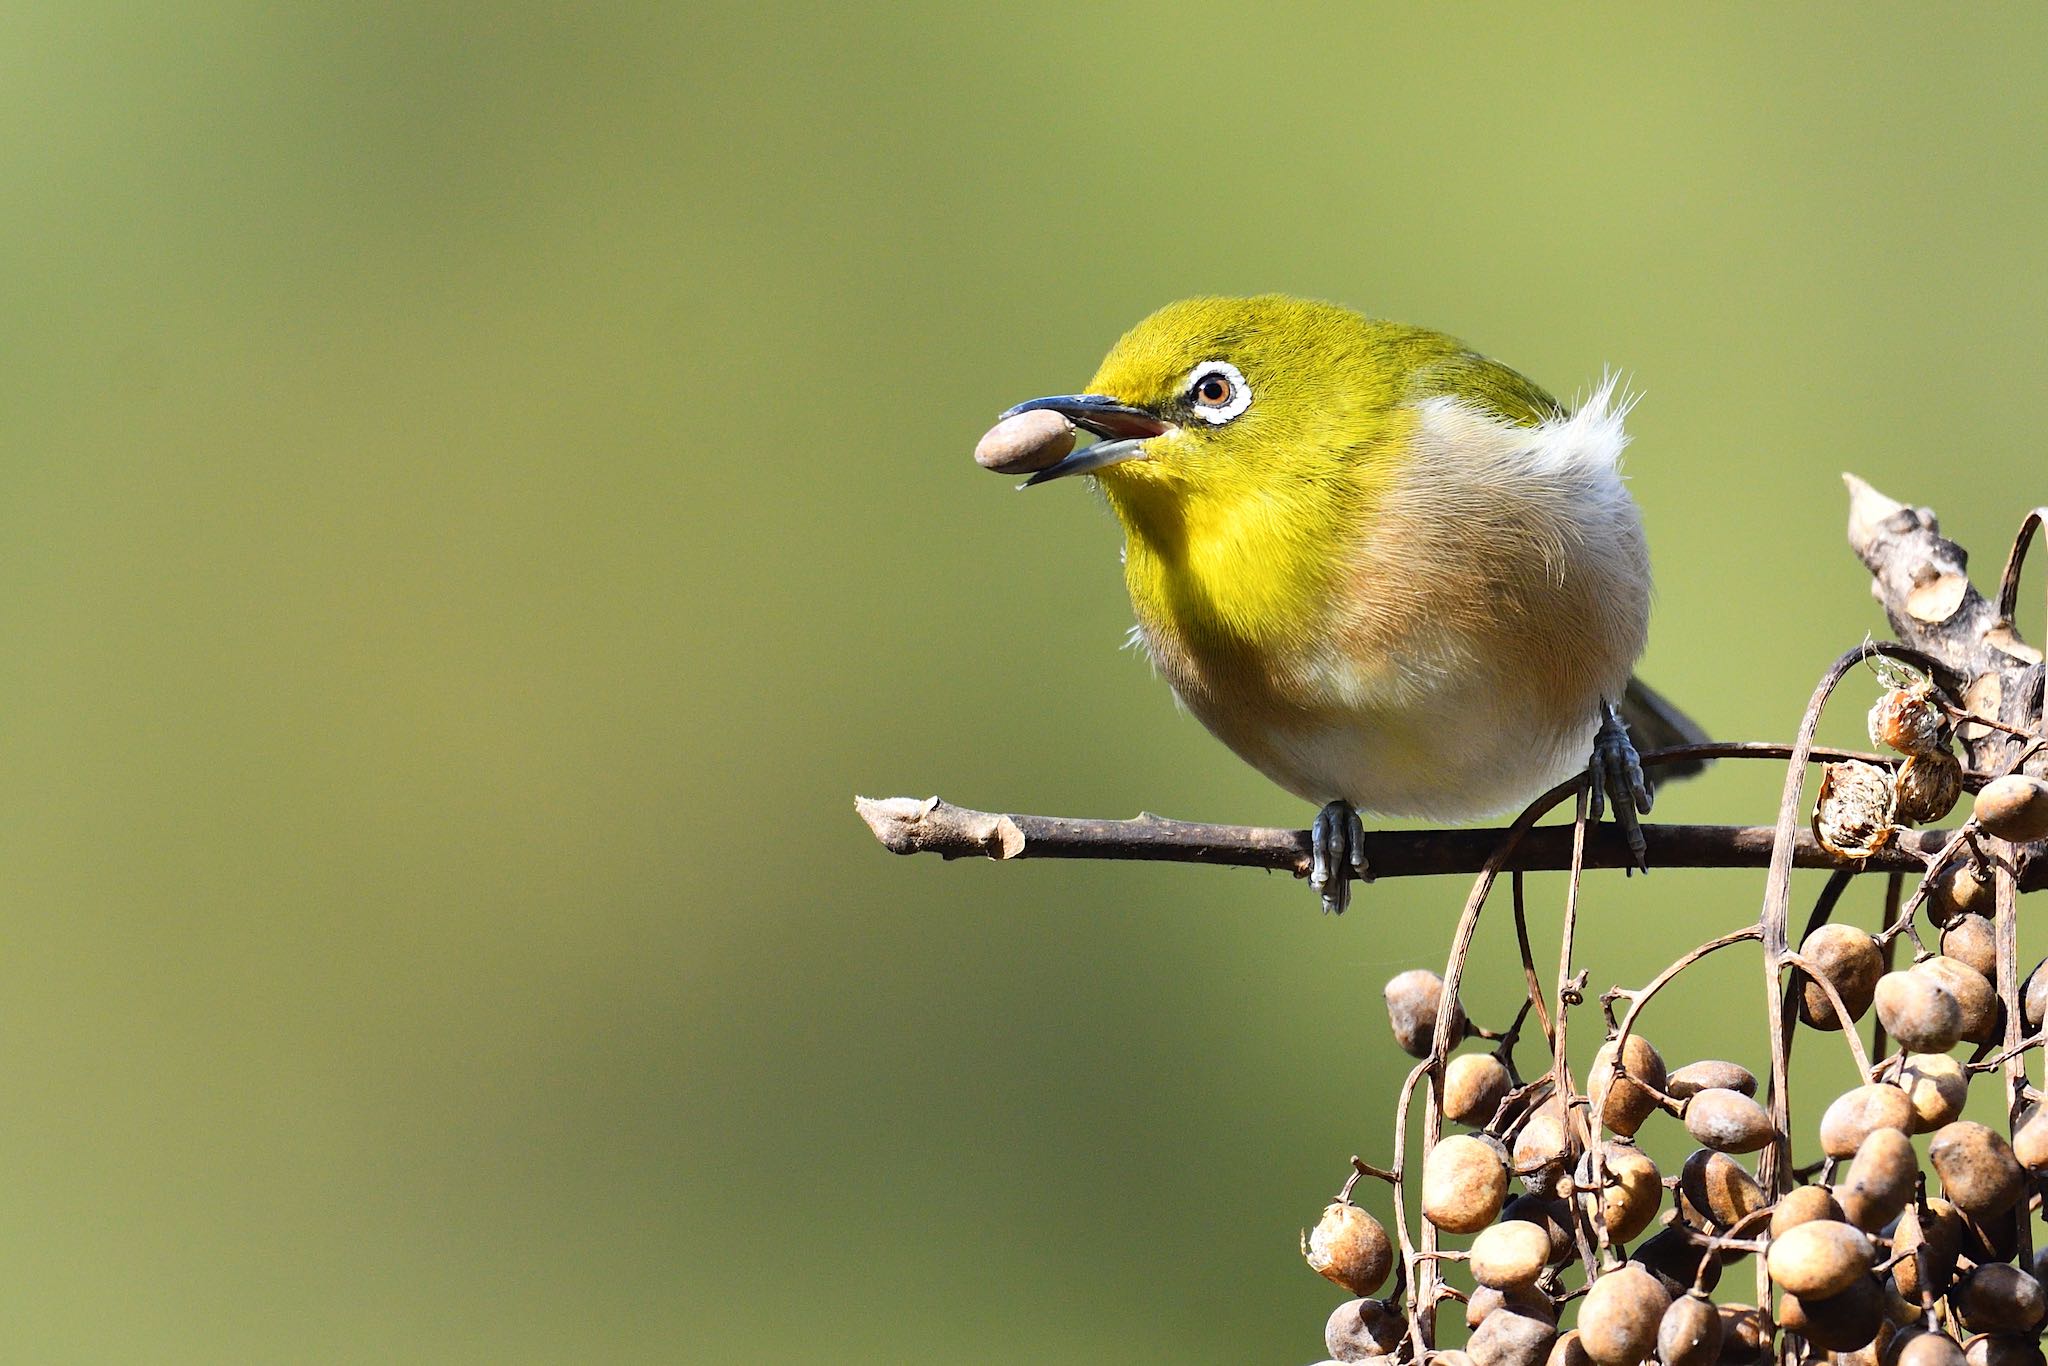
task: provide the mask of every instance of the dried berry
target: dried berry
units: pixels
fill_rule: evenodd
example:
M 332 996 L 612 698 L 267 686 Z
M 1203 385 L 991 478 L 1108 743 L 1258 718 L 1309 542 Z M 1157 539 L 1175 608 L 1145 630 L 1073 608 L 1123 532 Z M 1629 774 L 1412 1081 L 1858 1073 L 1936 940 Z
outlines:
M 1637 1366 L 1654 1351 L 1661 1321 L 1670 1304 L 1670 1297 L 1659 1279 L 1632 1263 L 1606 1273 L 1593 1282 L 1580 1309 L 1578 1324 L 1581 1344 L 1589 1357 L 1600 1366 Z
M 1569 1136 L 1562 1104 L 1554 1098 L 1535 1111 L 1517 1134 L 1513 1149 L 1514 1172 L 1522 1179 L 1525 1189 L 1534 1195 L 1547 1196 L 1554 1193 L 1569 1164 L 1578 1154 L 1577 1146 Z
M 1655 1219 L 1662 1197 L 1661 1177 L 1653 1161 L 1636 1147 L 1610 1141 L 1599 1148 L 1603 1167 L 1600 1188 L 1600 1212 L 1611 1242 L 1629 1243 Z M 1584 1193 L 1595 1189 L 1590 1153 L 1579 1162 L 1575 1176 L 1577 1188 Z
M 1722 1345 L 1719 1361 L 1726 1366 L 1751 1366 L 1763 1358 L 1764 1352 L 1761 1315 L 1754 1306 L 1738 1303 L 1717 1305 L 1723 1328 Z
M 1492 1223 L 1504 1203 L 1508 1178 L 1507 1163 L 1497 1144 L 1483 1137 L 1460 1135 L 1443 1139 L 1429 1153 L 1423 1168 L 1421 1203 L 1422 1215 L 1438 1228 L 1449 1233 L 1475 1233 Z
M 1998 1000 L 1990 982 L 1984 975 L 1957 959 L 1942 955 L 1936 955 L 1916 963 L 1911 971 L 1933 977 L 1956 999 L 1961 1019 L 1961 1038 L 1973 1042 L 1990 1042 L 1998 1037 L 2001 1025 Z
M 1388 1355 L 1398 1348 L 1406 1336 L 1406 1324 L 1403 1316 L 1382 1301 L 1358 1298 L 1339 1305 L 1327 1321 L 1325 1333 L 1326 1349 L 1332 1359 L 1341 1362 L 1355 1362 Z
M 1847 1221 L 1868 1232 L 1877 1232 L 1899 1215 L 1913 1195 L 1919 1166 L 1910 1140 L 1895 1128 L 1874 1130 L 1865 1140 L 1845 1176 L 1837 1183 L 1834 1193 Z
M 1828 764 L 1824 767 L 1812 824 L 1815 835 L 1824 848 L 1846 858 L 1866 858 L 1888 845 L 1896 835 L 1896 801 L 1891 771 L 1875 765 L 1854 760 Z
M 1393 1250 L 1388 1235 L 1378 1220 L 1365 1210 L 1344 1200 L 1328 1205 L 1315 1229 L 1302 1235 L 1302 1252 L 1312 1270 L 1360 1297 L 1371 1296 L 1384 1284 L 1392 1268 Z
M 1560 1335 L 1553 1344 L 1546 1366 L 1591 1366 L 1591 1361 L 1582 1344 L 1579 1331 L 1575 1328 Z
M 1634 1251 L 1630 1263 L 1651 1274 L 1663 1285 L 1668 1296 L 1675 1297 L 1694 1287 L 1697 1277 L 1701 1288 L 1710 1292 L 1718 1281 L 1722 1266 L 1721 1258 L 1707 1258 L 1703 1263 L 1700 1250 L 1686 1230 L 1670 1226 L 1642 1243 Z
M 1884 1321 L 1885 1295 L 1876 1277 L 1866 1273 L 1858 1275 L 1841 1291 L 1824 1299 L 1788 1293 L 1781 1298 L 1778 1318 L 1783 1327 L 1804 1336 L 1813 1347 L 1832 1352 L 1852 1352 L 1874 1341 Z
M 1693 1153 L 1682 1166 L 1680 1177 L 1680 1189 L 1686 1199 L 1713 1227 L 1726 1230 L 1766 1204 L 1760 1188 L 1750 1173 L 1732 1158 L 1720 1152 L 1703 1148 Z
M 2036 1109 L 2015 1132 L 2012 1142 L 2013 1156 L 2025 1170 L 2036 1175 L 2048 1173 L 2048 1111 Z
M 1416 1058 L 1427 1058 L 1431 1054 L 1443 992 L 1443 982 L 1436 974 L 1424 969 L 1412 969 L 1396 976 L 1385 985 L 1384 995 L 1394 1036 L 1404 1051 Z M 1466 1033 L 1466 1021 L 1462 1010 L 1454 1002 L 1450 1033 L 1453 1045 Z
M 2040 1345 L 2031 1338 L 2015 1334 L 1986 1334 L 1975 1337 L 1963 1347 L 1963 1356 L 1968 1366 L 2048 1366 Z
M 1941 952 L 1967 965 L 1988 979 L 1996 975 L 1996 936 L 1993 924 L 1982 916 L 1964 915 L 1951 920 L 1941 936 Z
M 1884 970 L 1882 953 L 1873 936 L 1852 926 L 1832 924 L 1822 926 L 1807 936 L 1798 951 L 1835 990 L 1852 1020 L 1859 1020 L 1870 1007 L 1876 985 Z M 1807 1025 L 1822 1030 L 1838 1030 L 1844 1027 L 1826 993 L 1814 982 L 1801 982 L 1800 1016 Z
M 1974 799 L 1973 818 L 1991 835 L 2017 843 L 2022 843 L 2048 838 L 2048 781 L 2022 774 L 2013 774 L 1988 782 Z
M 2025 1175 L 2008 1142 L 1994 1130 L 1974 1121 L 1955 1121 L 1934 1134 L 1929 1145 L 1929 1159 L 1940 1179 L 1944 1195 L 1962 1212 L 1980 1220 L 2004 1213 L 2017 1202 L 2025 1190 Z
M 1503 1306 L 1489 1314 L 1468 1341 L 1467 1351 L 1475 1366 L 1544 1366 L 1556 1336 L 1555 1320 L 1521 1313 L 1511 1307 Z
M 1920 1052 L 1946 1052 L 1962 1038 L 1963 1020 L 1961 1008 L 1955 997 L 1937 977 L 1908 970 L 1887 973 L 1879 980 L 1875 996 L 1878 1018 L 1889 1034 L 1909 1050 Z
M 1564 1264 L 1576 1254 L 1575 1230 L 1570 1209 L 1563 1199 L 1525 1194 L 1508 1201 L 1500 1216 L 1501 1220 L 1517 1220 L 1534 1224 L 1544 1229 L 1550 1240 L 1550 1249 L 1546 1260 L 1554 1264 Z
M 1485 1228 L 1475 1237 L 1468 1254 L 1470 1271 L 1479 1285 L 1504 1291 L 1531 1286 L 1543 1270 L 1549 1255 L 1551 1241 L 1546 1231 L 1535 1224 L 1516 1221 L 1504 1221 Z
M 1893 1268 L 1893 1277 L 1902 1296 L 1915 1303 L 1922 1297 L 1921 1272 L 1924 1265 L 1929 1293 L 1939 1297 L 1947 1292 L 1961 1246 L 1964 1225 L 1958 1211 L 1947 1200 L 1930 1199 L 1924 1220 L 1918 1206 L 1910 1203 L 1900 1217 L 1893 1234 L 1892 1249 L 1897 1261 Z
M 1516 1312 L 1547 1319 L 1554 1324 L 1557 1316 L 1557 1308 L 1539 1288 L 1527 1287 L 1505 1291 L 1481 1284 L 1468 1296 L 1465 1307 L 1465 1318 L 1468 1328 L 1476 1329 L 1493 1311 L 1505 1305 L 1511 1306 Z
M 1443 1106 L 1445 1116 L 1454 1122 L 1475 1127 L 1483 1126 L 1490 1121 L 1512 1085 L 1507 1068 L 1498 1057 L 1490 1053 L 1461 1054 L 1451 1059 L 1445 1070 Z
M 1887 1366 L 1964 1366 L 1965 1357 L 1962 1349 L 1944 1333 L 1928 1330 L 1909 1330 L 1895 1339 L 1883 1359 Z
M 1869 1271 L 1875 1260 L 1875 1249 L 1864 1232 L 1845 1222 L 1818 1220 L 1797 1225 L 1770 1243 L 1767 1259 L 1770 1276 L 1788 1291 L 1806 1300 L 1820 1300 L 1842 1293 Z
M 1720 1352 L 1723 1333 L 1722 1319 L 1713 1303 L 1704 1295 L 1690 1292 L 1673 1301 L 1661 1319 L 1657 1335 L 1656 1356 L 1666 1366 L 1713 1366 Z
M 1908 824 L 1925 824 L 1941 820 L 1954 809 L 1963 792 L 1963 775 L 1961 765 L 1950 753 L 1943 751 L 1908 758 L 1895 774 L 1893 779 L 1897 819 Z
M 1956 1284 L 1948 1299 L 1964 1326 L 1977 1333 L 2021 1333 L 2033 1331 L 2048 1313 L 2048 1300 L 2039 1281 L 2027 1273 L 2000 1261 L 1978 1266 Z
M 1676 1099 L 1683 1101 L 1703 1090 L 1712 1089 L 1732 1090 L 1746 1096 L 1755 1096 L 1757 1089 L 1757 1078 L 1746 1069 L 1732 1062 L 1707 1060 L 1689 1064 L 1669 1073 L 1665 1087 L 1666 1092 Z
M 1799 1224 L 1819 1220 L 1842 1221 L 1843 1213 L 1832 1193 L 1824 1186 L 1809 1185 L 1793 1188 L 1775 1203 L 1770 1223 L 1770 1233 L 1774 1239 Z
M 1880 1128 L 1894 1128 L 1907 1133 L 1914 1125 L 1914 1108 L 1907 1095 L 1897 1087 L 1881 1083 L 1874 1083 L 1855 1088 L 1837 1098 L 1824 1113 L 1820 1126 L 1820 1139 L 1823 1152 L 1830 1158 L 1843 1159 L 1853 1158 L 1870 1132 Z
M 1928 875 L 1924 884 L 1927 895 L 1925 903 L 1931 921 L 1939 927 L 1946 927 L 1963 916 L 1990 917 L 1995 909 L 1995 889 L 1989 870 L 1973 858 L 1953 858 Z
M 1631 1033 L 1625 1042 L 1619 1076 L 1615 1064 L 1615 1044 L 1610 1040 L 1597 1051 L 1589 1074 L 1588 1093 L 1593 1111 L 1609 1131 L 1624 1136 L 1633 1136 L 1650 1113 L 1659 1105 L 1655 1091 L 1663 1090 L 1667 1074 L 1660 1054 L 1643 1036 Z
M 2028 976 L 2023 989 L 2023 1008 L 2028 1030 L 2037 1033 L 2048 1020 L 2048 959 L 2043 959 Z
M 1686 1103 L 1682 1117 L 1688 1131 L 1697 1142 L 1722 1152 L 1743 1153 L 1757 1151 L 1772 1142 L 1775 1132 L 1769 1115 L 1754 1099 L 1731 1090 L 1715 1088 L 1699 1093 Z
M 1910 756 L 1945 752 L 1952 737 L 1952 726 L 1933 696 L 1933 683 L 1924 681 L 1887 690 L 1873 706 L 1868 717 L 1869 734 L 1874 743 Z
M 981 438 L 974 451 L 975 461 L 983 467 L 1004 474 L 1035 472 L 1052 466 L 1072 451 L 1076 443 L 1076 432 L 1072 424 L 1060 414 L 1040 409 L 1007 417 L 1000 421 Z
M 1969 1074 L 1959 1061 L 1947 1054 L 1923 1054 L 1907 1054 L 1898 1077 L 1898 1086 L 1906 1092 L 1914 1112 L 1914 1133 L 1926 1133 L 1942 1127 L 1960 1116 L 1966 1102 Z

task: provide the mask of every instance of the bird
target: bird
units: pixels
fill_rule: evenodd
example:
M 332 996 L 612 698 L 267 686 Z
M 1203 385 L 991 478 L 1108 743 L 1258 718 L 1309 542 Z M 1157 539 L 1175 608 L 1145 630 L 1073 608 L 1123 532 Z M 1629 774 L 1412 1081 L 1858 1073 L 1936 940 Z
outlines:
M 1035 470 L 1023 489 L 1083 475 L 1093 479 L 1123 530 L 1123 574 L 1135 616 L 1134 637 L 1184 706 L 1220 741 L 1285 790 L 1320 807 L 1311 829 L 1309 879 L 1327 913 L 1345 910 L 1354 880 L 1370 879 L 1362 814 L 1458 821 L 1499 815 L 1571 776 L 1588 774 L 1593 820 L 1611 803 L 1636 867 L 1648 869 L 1640 820 L 1653 801 L 1638 750 L 1704 742 L 1702 729 L 1633 674 L 1647 640 L 1652 578 L 1641 516 L 1619 468 L 1632 400 L 1611 372 L 1570 408 L 1520 373 L 1435 330 L 1372 318 L 1334 303 L 1273 295 L 1187 298 L 1154 311 L 1114 343 L 1084 392 L 1033 399 L 1007 410 L 991 434 L 1039 422 L 1066 434 L 1012 468 Z

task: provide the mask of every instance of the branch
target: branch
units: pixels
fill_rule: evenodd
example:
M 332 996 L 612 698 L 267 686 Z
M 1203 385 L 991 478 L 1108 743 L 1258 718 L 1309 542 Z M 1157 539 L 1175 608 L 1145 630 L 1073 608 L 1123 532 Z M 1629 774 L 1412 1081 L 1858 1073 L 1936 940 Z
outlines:
M 1086 858 L 1177 862 L 1267 869 L 1307 876 L 1310 834 L 1303 830 L 1183 822 L 1146 814 L 1134 820 L 1104 820 L 983 812 L 932 798 L 883 799 L 856 798 L 856 809 L 883 846 L 898 854 L 935 853 L 947 858 L 983 856 L 1000 861 L 1034 858 Z M 1442 874 L 1472 874 L 1482 869 L 1508 832 L 1497 828 L 1368 832 L 1366 851 L 1374 879 Z M 1774 831 L 1770 826 L 1644 825 L 1655 867 L 1768 867 Z M 1865 872 L 1920 872 L 1949 835 L 1941 831 L 1903 832 L 1895 844 L 1860 862 L 1829 853 L 1805 830 L 1795 843 L 1795 866 Z M 1562 825 L 1530 829 L 1504 867 L 1524 871 L 1561 870 L 1571 866 L 1572 826 Z M 1588 831 L 1585 864 L 1599 869 L 1631 866 L 1626 844 L 1611 825 Z

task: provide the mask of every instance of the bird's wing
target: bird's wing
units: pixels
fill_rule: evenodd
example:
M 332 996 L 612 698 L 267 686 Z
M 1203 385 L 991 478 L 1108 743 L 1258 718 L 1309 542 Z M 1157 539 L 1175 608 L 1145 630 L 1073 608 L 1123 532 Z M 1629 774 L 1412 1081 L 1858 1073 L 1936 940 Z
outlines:
M 1473 352 L 1460 350 L 1418 368 L 1413 381 L 1413 397 L 1418 400 L 1441 396 L 1456 398 L 1493 413 L 1515 426 L 1535 426 L 1567 415 L 1564 406 L 1534 382 L 1508 366 Z

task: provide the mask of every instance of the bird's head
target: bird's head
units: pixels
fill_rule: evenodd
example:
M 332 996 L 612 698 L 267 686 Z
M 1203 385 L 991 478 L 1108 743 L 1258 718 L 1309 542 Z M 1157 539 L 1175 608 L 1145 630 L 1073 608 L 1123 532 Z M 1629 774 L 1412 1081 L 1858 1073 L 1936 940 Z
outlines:
M 1058 412 L 1099 439 L 1028 480 L 1028 487 L 1080 473 L 1096 475 L 1119 508 L 1208 497 L 1256 496 L 1280 486 L 1324 480 L 1373 444 L 1403 388 L 1400 351 L 1377 332 L 1383 326 L 1335 305 L 1271 295 L 1247 298 L 1195 298 L 1165 306 L 1133 328 L 1113 346 L 1084 394 L 1035 399 L 1004 416 L 1034 410 Z

